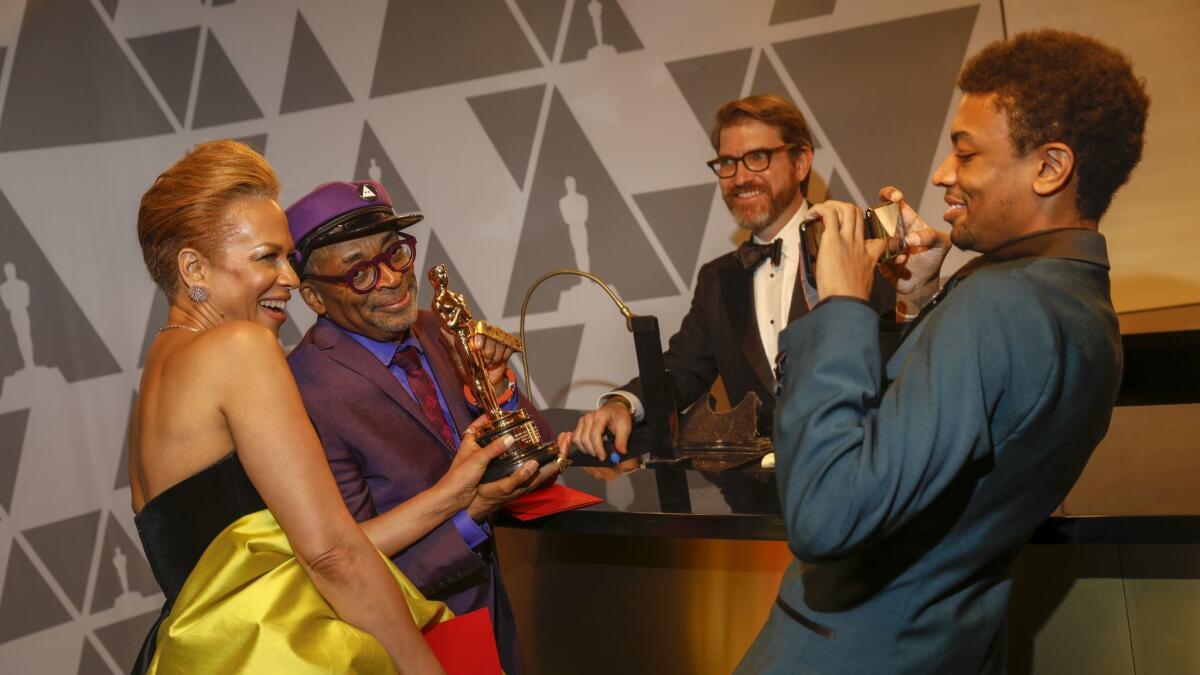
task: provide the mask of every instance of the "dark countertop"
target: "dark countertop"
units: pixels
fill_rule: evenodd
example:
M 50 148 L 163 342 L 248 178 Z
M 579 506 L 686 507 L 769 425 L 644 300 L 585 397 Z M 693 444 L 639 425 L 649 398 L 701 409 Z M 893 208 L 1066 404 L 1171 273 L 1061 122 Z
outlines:
M 757 453 L 740 456 L 726 451 L 710 452 L 683 452 L 684 460 L 679 466 L 646 466 L 647 454 L 623 460 L 618 466 L 602 465 L 594 458 L 573 456 L 575 463 L 564 472 L 561 484 L 604 499 L 604 503 L 526 522 L 502 515 L 497 524 L 502 526 L 575 533 L 636 536 L 761 540 L 786 540 L 786 533 L 773 471 L 760 468 Z M 1053 544 L 1072 543 L 1200 543 L 1200 515 L 1140 515 L 1068 516 L 1058 515 L 1049 518 L 1032 534 L 1031 543 Z M 552 425 L 559 429 L 571 429 L 579 411 L 546 410 Z M 636 431 L 631 441 L 631 452 L 648 452 Z

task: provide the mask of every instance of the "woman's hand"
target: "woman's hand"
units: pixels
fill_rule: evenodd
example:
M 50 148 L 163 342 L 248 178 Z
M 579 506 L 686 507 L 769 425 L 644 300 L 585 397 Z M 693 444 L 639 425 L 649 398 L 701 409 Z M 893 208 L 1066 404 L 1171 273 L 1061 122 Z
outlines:
M 478 429 L 490 420 L 485 414 L 473 421 L 463 433 L 461 441 L 450 468 L 439 482 L 447 487 L 454 496 L 459 510 L 466 508 L 475 498 L 479 483 L 490 461 L 502 454 L 512 446 L 515 441 L 511 435 L 505 435 L 482 447 L 477 444 Z

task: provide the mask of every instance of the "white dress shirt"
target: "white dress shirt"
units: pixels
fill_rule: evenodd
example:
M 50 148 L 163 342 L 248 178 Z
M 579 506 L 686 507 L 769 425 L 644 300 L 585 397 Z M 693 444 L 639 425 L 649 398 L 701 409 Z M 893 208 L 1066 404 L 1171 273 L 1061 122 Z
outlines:
M 801 261 L 799 224 L 810 208 L 806 201 L 775 237 L 782 240 L 782 258 L 779 266 L 774 266 L 768 258 L 753 272 L 753 289 L 755 312 L 759 334 L 769 363 L 773 368 L 778 350 L 778 335 L 786 326 L 798 275 L 802 276 L 800 271 Z M 811 308 L 818 297 L 815 290 L 803 279 L 806 300 Z M 758 244 L 769 244 L 774 240 L 764 240 L 755 235 L 752 240 Z

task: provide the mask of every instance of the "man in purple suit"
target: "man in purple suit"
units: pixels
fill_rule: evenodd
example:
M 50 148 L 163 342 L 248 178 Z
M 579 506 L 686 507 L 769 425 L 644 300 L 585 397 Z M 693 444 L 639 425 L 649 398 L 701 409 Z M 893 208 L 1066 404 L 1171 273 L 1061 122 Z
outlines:
M 293 262 L 301 279 L 300 295 L 319 318 L 287 358 L 350 513 L 361 522 L 391 509 L 433 486 L 449 469 L 463 432 L 480 411 L 469 401 L 460 357 L 445 338 L 436 315 L 416 308 L 415 238 L 401 231 L 424 218 L 421 214 L 396 215 L 382 185 L 374 181 L 322 184 L 286 210 L 294 243 Z M 554 477 L 559 466 L 552 461 L 539 471 L 480 485 L 471 504 L 392 559 L 428 597 L 444 601 L 457 615 L 485 607 L 490 611 L 503 668 L 511 675 L 519 671 L 515 625 L 504 587 L 488 521 L 499 506 Z M 512 351 L 488 340 L 481 347 L 497 397 L 508 411 L 523 405 L 534 417 L 544 438 L 551 434 L 543 418 L 523 401 L 506 363 Z

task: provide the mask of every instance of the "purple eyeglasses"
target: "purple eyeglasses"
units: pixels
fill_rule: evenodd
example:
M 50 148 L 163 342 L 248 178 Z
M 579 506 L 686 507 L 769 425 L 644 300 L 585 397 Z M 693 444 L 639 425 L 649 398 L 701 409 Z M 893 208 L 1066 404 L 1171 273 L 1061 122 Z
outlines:
M 346 273 L 335 275 L 303 274 L 303 278 L 345 285 L 358 294 L 369 294 L 375 287 L 380 277 L 380 265 L 385 265 L 395 273 L 404 273 L 414 265 L 417 239 L 409 235 L 400 234 L 401 239 L 389 245 L 378 255 L 371 259 L 354 264 Z

